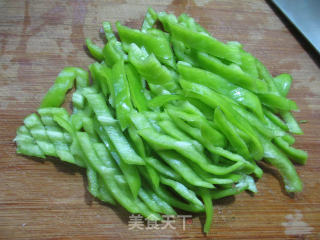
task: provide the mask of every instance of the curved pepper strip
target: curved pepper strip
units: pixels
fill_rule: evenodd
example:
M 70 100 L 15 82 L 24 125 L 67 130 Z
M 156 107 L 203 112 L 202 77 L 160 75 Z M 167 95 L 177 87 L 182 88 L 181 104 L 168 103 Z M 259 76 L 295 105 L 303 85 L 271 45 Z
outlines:
M 289 192 L 300 192 L 302 189 L 302 183 L 294 167 L 294 166 L 284 153 L 280 151 L 277 147 L 268 140 L 263 137 L 264 136 L 259 135 L 259 136 L 264 148 L 264 159 L 272 165 L 278 169 L 283 178 L 285 186 L 286 191 Z
M 169 40 L 164 36 L 152 34 L 129 28 L 120 24 L 120 22 L 116 22 L 116 25 L 121 41 L 127 44 L 131 44 L 134 43 L 140 47 L 145 47 L 147 51 L 151 54 L 153 53 L 159 60 L 162 63 L 170 67 L 175 68 L 175 60 L 170 45 Z
M 276 115 L 270 111 L 265 108 L 264 107 L 263 111 L 266 116 L 276 125 L 282 129 L 282 130 L 287 131 L 289 130 L 288 126 Z
M 208 55 L 205 53 L 199 52 L 198 55 L 198 60 L 201 65 L 204 69 L 208 70 L 216 74 L 221 76 L 234 84 L 238 85 L 255 93 L 267 91 L 267 87 L 266 83 L 244 72 L 240 69 L 241 70 L 226 65 L 220 61 L 216 58 Z
M 198 199 L 196 195 L 193 191 L 189 189 L 181 183 L 164 177 L 160 176 L 160 179 L 161 183 L 170 187 L 182 197 L 191 203 L 192 203 L 195 205 L 203 206 L 203 203 Z
M 55 81 L 54 85 L 49 89 L 47 93 L 44 97 L 41 103 L 40 108 L 51 107 L 59 107 L 63 102 L 65 98 L 65 96 L 68 90 L 70 90 L 73 86 L 74 81 L 76 78 L 77 88 L 82 88 L 88 86 L 89 82 L 88 73 L 82 69 L 81 68 L 71 67 L 65 67 L 59 74 Z
M 206 189 L 199 189 L 198 191 L 204 203 L 205 207 L 206 216 L 206 220 L 204 226 L 204 233 L 208 234 L 209 233 L 212 222 L 213 216 L 213 208 L 212 199 L 210 193 L 210 191 Z
M 283 151 L 293 160 L 297 163 L 301 164 L 305 164 L 308 157 L 308 153 L 302 150 L 291 147 L 286 141 L 281 138 L 278 137 L 274 139 L 274 141 L 279 148 Z
M 193 169 L 188 166 L 186 159 L 185 159 L 180 155 L 179 154 L 174 152 L 175 151 L 159 151 L 158 153 L 165 162 L 173 169 L 182 176 L 183 179 L 190 184 L 195 186 L 207 188 L 213 188 L 215 187 L 211 184 L 207 182 L 202 180 L 193 170 Z
M 229 97 L 240 104 L 246 107 L 256 114 L 259 118 L 263 120 L 263 116 L 262 107 L 258 97 L 249 91 L 243 88 L 237 86 L 231 83 L 218 75 L 198 68 L 190 67 L 180 63 L 178 66 L 178 70 L 182 77 L 186 80 L 201 84 L 210 88 L 214 90 L 219 93 Z
M 103 22 L 103 27 L 105 34 L 106 38 L 108 42 L 103 49 L 103 53 L 105 61 L 106 64 L 110 67 L 111 67 L 118 61 L 122 60 L 126 61 L 127 60 L 127 56 L 125 52 L 123 50 L 121 42 L 119 42 L 113 32 L 112 25 L 108 22 Z
M 104 57 L 103 53 L 102 48 L 101 48 L 93 43 L 88 37 L 86 40 L 86 44 L 89 51 L 92 56 L 97 60 L 101 62 L 102 60 L 103 62 Z
M 227 138 L 231 144 L 234 150 L 245 158 L 247 159 L 251 159 L 250 153 L 248 148 L 244 140 L 238 134 L 235 128 L 227 119 L 218 106 L 215 110 L 214 115 L 214 119 L 215 123 L 219 126 L 220 131 L 222 131 Z
M 190 97 L 194 97 L 200 100 L 205 103 L 209 103 L 212 108 L 220 107 L 223 111 L 229 121 L 248 136 L 250 143 L 251 149 L 250 147 L 252 157 L 257 160 L 261 159 L 263 154 L 263 148 L 261 143 L 256 134 L 248 123 L 240 116 L 234 112 L 232 108 L 232 104 L 235 104 L 231 100 L 202 85 L 197 84 L 186 81 L 181 79 L 180 84 L 185 92 L 186 95 Z
M 230 61 L 239 64 L 241 63 L 241 57 L 239 49 L 235 47 L 225 44 L 212 37 L 207 34 L 205 34 L 191 30 L 185 27 L 181 24 L 175 23 L 171 21 L 168 22 L 169 30 L 172 35 L 172 37 L 183 42 L 191 48 L 204 52 L 213 56 L 216 56 Z
M 154 190 L 159 197 L 170 204 L 171 206 L 190 212 L 204 212 L 204 207 L 203 205 L 199 205 L 191 204 L 192 203 L 187 204 L 184 202 L 177 200 L 177 198 L 175 197 L 168 191 L 162 186 L 160 184 L 160 187 Z
M 218 175 L 224 175 L 234 171 L 244 165 L 242 162 L 238 162 L 232 165 L 227 167 L 215 165 L 209 162 L 207 158 L 196 150 L 191 143 L 183 141 L 179 141 L 172 138 L 166 135 L 159 133 L 151 128 L 145 128 L 138 131 L 139 135 L 150 144 L 153 149 L 158 150 L 175 150 L 187 158 L 196 163 L 203 169 L 208 172 Z
M 182 128 L 189 134 L 199 141 L 199 134 L 201 134 L 201 130 L 200 129 L 202 128 L 206 130 L 210 136 L 211 141 L 215 146 L 224 147 L 225 145 L 225 139 L 223 135 L 209 124 L 209 122 L 204 118 L 197 115 L 192 114 L 181 111 L 176 108 L 178 107 L 171 106 L 167 106 L 166 110 L 171 118 L 175 121 L 177 126 L 180 127 L 181 121 L 179 121 L 179 123 L 175 120 L 174 119 L 178 118 L 191 124 L 191 125 L 195 125 L 194 130 L 192 130 L 189 128 L 184 125 L 186 124 L 182 124 L 181 127 Z M 188 133 L 189 129 L 190 133 Z

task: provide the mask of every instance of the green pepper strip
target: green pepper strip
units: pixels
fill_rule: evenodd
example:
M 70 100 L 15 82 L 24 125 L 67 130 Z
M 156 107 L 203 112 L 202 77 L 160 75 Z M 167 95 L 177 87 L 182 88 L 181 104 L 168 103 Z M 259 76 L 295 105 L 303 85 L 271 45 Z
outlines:
M 133 65 L 139 73 L 140 75 L 146 79 L 148 83 L 155 84 L 162 84 L 173 81 L 173 76 L 169 70 L 158 61 L 154 54 L 149 55 L 138 47 L 137 45 L 133 44 L 130 45 L 129 54 L 129 60 Z
M 53 115 L 55 114 L 59 114 L 63 115 L 68 116 L 68 115 L 67 111 L 63 108 L 43 108 L 38 110 L 39 115 L 41 116 L 41 120 L 43 123 L 48 137 L 55 147 L 56 152 L 58 157 L 63 161 L 65 161 L 74 164 L 79 165 L 79 164 L 76 159 L 75 160 L 73 156 L 71 153 L 69 146 L 66 142 L 64 135 L 64 131 L 59 127 L 53 119 Z
M 135 165 L 129 164 L 126 163 L 118 153 L 116 150 L 109 137 L 106 133 L 103 128 L 100 127 L 97 121 L 94 121 L 94 128 L 97 133 L 113 157 L 120 168 L 126 179 L 133 196 L 136 198 L 138 194 L 139 190 L 141 186 L 141 181 L 140 176 L 138 172 L 138 170 Z
M 237 86 L 233 84 L 216 74 L 197 68 L 190 67 L 183 64 L 178 64 L 178 70 L 182 77 L 186 80 L 200 84 L 208 87 L 214 90 L 219 93 L 229 97 L 240 104 L 246 107 L 256 114 L 259 118 L 263 120 L 263 116 L 262 107 L 260 102 L 257 96 L 245 89 Z
M 162 213 L 162 208 L 158 205 L 156 201 L 153 200 L 151 196 L 149 196 L 147 192 L 142 188 L 140 188 L 139 192 L 139 196 L 146 205 L 153 211 L 160 213 Z
M 149 7 L 145 16 L 145 18 L 143 22 L 141 30 L 142 32 L 146 32 L 149 29 L 151 29 L 157 20 L 157 13 L 153 10 L 155 9 L 150 8 Z
M 166 165 L 161 161 L 155 158 L 151 157 L 146 157 L 148 158 L 145 158 L 146 163 L 151 166 L 157 171 L 164 176 L 165 176 L 178 181 L 180 178 L 180 176 L 174 171 Z
M 211 108 L 215 108 L 218 106 L 222 109 L 226 116 L 229 121 L 241 131 L 246 134 L 249 139 L 248 140 L 250 152 L 253 158 L 257 160 L 261 159 L 263 154 L 263 148 L 261 143 L 256 134 L 247 121 L 237 114 L 235 112 L 232 108 L 232 105 L 236 103 L 222 95 L 221 95 L 210 89 L 202 85 L 196 83 L 192 83 L 181 79 L 180 84 L 184 91 L 187 96 L 196 98 L 205 103 L 210 103 Z
M 144 90 L 143 88 L 141 79 L 135 68 L 134 68 L 132 64 L 129 63 L 125 65 L 125 70 L 130 90 L 131 102 L 132 100 L 133 105 L 137 108 L 139 112 L 146 111 L 147 109 L 147 100 L 144 94 Z
M 208 31 L 199 24 L 195 22 L 195 20 L 191 17 L 184 13 L 178 17 L 178 22 L 189 29 L 195 31 L 205 34 L 210 35 Z
M 170 102 L 178 100 L 184 100 L 184 97 L 182 95 L 172 94 L 167 94 L 163 95 L 160 95 L 153 98 L 152 100 L 148 101 L 148 107 L 152 109 L 163 106 Z
M 178 140 L 191 142 L 196 149 L 200 152 L 202 152 L 203 151 L 203 147 L 198 141 L 193 139 L 186 134 L 177 127 L 172 121 L 167 120 L 163 120 L 158 123 L 161 128 L 165 133 L 174 138 Z
M 59 107 L 63 102 L 65 98 L 65 96 L 68 90 L 70 90 L 73 86 L 74 79 L 76 79 L 77 83 L 77 88 L 82 88 L 88 86 L 89 83 L 88 74 L 87 72 L 80 68 L 70 67 L 65 67 L 59 74 L 55 81 L 54 85 L 49 89 L 47 93 L 44 97 L 41 103 L 40 108 L 51 107 Z
M 130 97 L 130 91 L 128 81 L 126 75 L 123 61 L 118 61 L 120 62 L 115 63 L 112 69 L 112 87 L 114 94 L 114 98 L 117 118 L 119 121 L 122 132 L 123 131 L 129 126 L 129 118 L 128 116 L 130 112 L 131 112 L 133 108 Z
M 145 177 L 149 182 L 150 180 L 153 188 L 158 188 L 160 183 L 160 177 L 157 171 L 152 167 L 148 165 L 144 165 L 146 166 L 138 166 L 139 171 L 141 175 Z
M 250 53 L 243 51 L 241 55 L 241 69 L 248 74 L 255 78 L 258 78 L 259 76 L 258 69 L 257 71 L 256 61 L 255 59 Z
M 204 231 L 207 235 L 209 233 L 212 222 L 213 216 L 213 208 L 212 199 L 209 190 L 205 189 L 199 189 L 200 195 L 204 203 L 205 207 L 206 216 L 206 220 L 204 226 Z
M 165 178 L 161 176 L 160 179 L 161 183 L 170 187 L 174 190 L 182 197 L 191 203 L 192 203 L 195 205 L 203 206 L 203 203 L 199 200 L 194 192 L 179 182 L 166 178 Z
M 233 147 L 236 152 L 237 152 L 245 158 L 247 159 L 251 159 L 250 153 L 248 148 L 244 140 L 240 137 L 235 128 L 227 119 L 219 107 L 216 107 L 214 115 L 214 119 L 215 123 L 219 126 L 219 128 L 225 135 Z
M 292 82 L 292 77 L 288 74 L 281 74 L 277 76 L 273 79 L 273 80 L 279 92 L 282 96 L 286 97 L 290 89 Z
M 238 85 L 244 88 L 256 93 L 259 92 L 264 92 L 268 89 L 266 83 L 240 70 L 224 64 L 216 58 L 210 56 L 204 53 L 200 52 L 199 54 L 198 52 L 198 60 L 200 64 L 203 68 L 221 76 L 234 84 Z
M 171 194 L 171 193 L 161 186 L 160 187 L 154 190 L 159 197 L 170 204 L 171 206 L 190 212 L 204 212 L 204 208 L 203 204 L 201 205 L 196 205 L 191 203 L 187 204 L 181 201 L 177 200 L 178 199 Z
M 102 48 L 101 48 L 96 45 L 88 38 L 86 40 L 86 44 L 89 51 L 92 56 L 97 60 L 101 62 L 102 60 L 103 62 L 104 57 L 103 53 Z
M 202 180 L 189 166 L 186 162 L 187 162 L 180 154 L 176 153 L 173 151 L 159 151 L 158 153 L 167 164 L 178 173 L 181 175 L 184 180 L 190 184 L 195 186 L 207 188 L 213 188 L 215 187 L 211 184 Z
M 189 163 L 190 166 L 198 176 L 200 176 L 203 180 L 212 184 L 218 185 L 225 184 L 229 184 L 237 182 L 242 178 L 242 175 L 234 173 L 229 174 L 221 176 L 218 176 L 211 174 L 208 173 L 203 170 L 197 165 L 192 162 Z
M 199 51 L 202 51 L 211 55 L 219 57 L 230 61 L 239 64 L 241 63 L 241 57 L 239 49 L 235 47 L 227 45 L 210 36 L 207 34 L 200 33 L 189 29 L 185 27 L 181 24 L 178 24 L 173 22 L 169 22 L 169 27 L 172 37 L 183 42 L 190 47 Z
M 288 142 L 287 142 L 281 138 L 278 137 L 274 139 L 274 140 L 277 146 L 283 150 L 289 157 L 297 163 L 301 164 L 305 164 L 308 157 L 307 151 L 306 153 L 305 151 L 298 149 L 294 148 L 290 146 L 289 146 Z
M 148 206 L 143 203 L 139 198 L 135 198 L 137 199 L 134 199 L 134 203 L 136 204 L 139 209 L 139 211 L 142 215 L 148 219 L 157 221 L 161 220 L 161 216 L 158 213 L 154 212 L 148 208 Z M 125 190 L 127 191 L 129 190 L 128 185 L 124 178 L 120 175 L 116 175 L 115 178 L 116 182 L 119 186 L 120 188 Z
M 121 41 L 127 44 L 131 44 L 134 43 L 140 47 L 145 47 L 147 51 L 151 54 L 152 53 L 158 58 L 160 62 L 174 69 L 175 67 L 175 61 L 173 53 L 170 44 L 169 40 L 163 35 L 157 34 L 157 35 L 146 32 L 142 32 L 138 30 L 132 29 L 122 25 L 118 22 L 116 22 L 116 25 Z
M 302 135 L 303 133 L 303 132 L 299 125 L 295 119 L 291 112 L 280 112 L 281 117 L 282 117 L 287 124 L 288 127 L 290 132 L 296 134 Z
M 87 133 L 81 132 L 77 132 L 76 135 L 77 137 L 84 154 L 85 154 L 87 160 L 91 166 L 91 167 L 95 169 L 95 171 L 99 172 L 104 179 L 105 183 L 109 186 L 109 190 L 113 195 L 114 198 L 123 206 L 129 211 L 132 212 L 136 212 L 136 204 L 132 201 L 134 201 L 126 191 L 120 191 L 119 187 L 114 188 L 116 189 L 110 189 L 113 187 L 116 187 L 111 184 L 115 181 L 109 179 L 115 177 L 113 176 L 112 175 L 115 170 L 104 165 L 101 160 L 97 155 L 92 146 L 92 144 Z M 114 192 L 117 191 L 117 193 Z
M 246 185 L 242 185 L 242 186 L 226 189 L 217 189 L 213 190 L 210 194 L 211 194 L 211 198 L 214 200 L 220 199 L 226 197 L 236 195 L 246 190 L 247 190 L 248 186 Z
M 173 208 L 165 201 L 159 197 L 156 193 L 147 188 L 146 187 L 145 191 L 148 195 L 149 196 L 154 200 L 161 209 L 161 213 L 162 212 L 167 215 L 175 215 L 177 214 Z
M 274 145 L 271 142 L 260 135 L 261 136 L 259 136 L 265 150 L 264 159 L 272 165 L 278 169 L 284 180 L 285 185 L 285 189 L 289 192 L 300 192 L 302 189 L 302 183 L 293 165 L 283 152 L 282 152 Z
M 111 75 L 111 69 L 96 62 L 92 64 L 89 67 L 90 72 L 94 80 L 94 81 L 98 82 L 101 90 L 105 97 L 106 96 L 109 94 L 109 90 L 108 81 L 110 81 Z
M 118 41 L 114 34 L 110 23 L 108 22 L 103 22 L 103 26 L 106 37 L 108 41 L 108 42 L 103 49 L 103 53 L 105 61 L 106 64 L 110 67 L 111 67 L 118 61 L 123 60 L 127 61 L 127 56 L 124 51 L 123 51 L 121 42 Z
M 129 143 L 119 128 L 115 123 L 115 119 L 112 116 L 106 104 L 102 95 L 100 94 L 85 94 L 85 96 L 96 115 L 97 119 L 104 129 L 108 135 L 110 139 L 123 161 L 128 164 L 132 164 L 143 165 L 145 164 L 142 158 L 138 156 Z
M 28 129 L 23 125 L 24 126 L 20 126 L 17 130 L 17 135 L 15 139 L 14 140 L 17 144 L 17 153 L 19 154 L 23 154 L 29 156 L 33 156 L 43 158 L 45 158 L 45 154 L 44 153 L 31 135 Z
M 289 130 L 287 125 L 276 115 L 270 111 L 264 108 L 263 111 L 266 116 L 275 124 L 285 131 L 288 131 Z
M 24 123 L 30 132 L 32 137 L 36 140 L 35 141 L 39 146 L 45 155 L 50 156 L 57 157 L 57 155 L 55 147 L 49 139 L 45 128 L 38 115 L 34 113 L 32 113 L 24 119 Z
M 225 146 L 225 139 L 223 135 L 218 131 L 210 125 L 206 119 L 197 115 L 191 114 L 189 114 L 185 112 L 180 111 L 175 107 L 171 106 L 167 106 L 167 111 L 169 115 L 173 120 L 176 124 L 177 126 L 197 140 L 201 142 L 201 128 L 205 129 L 207 131 L 214 146 L 223 147 Z M 185 124 L 181 123 L 181 120 L 186 121 L 192 124 L 197 125 L 193 129 L 190 125 L 189 127 Z
M 204 170 L 218 175 L 223 175 L 234 171 L 243 165 L 242 161 L 228 167 L 224 167 L 211 164 L 206 157 L 195 149 L 191 143 L 184 141 L 179 141 L 172 138 L 166 135 L 158 133 L 158 132 L 151 128 L 145 128 L 138 131 L 139 135 L 151 145 L 151 147 L 158 151 L 159 150 L 175 150 L 187 158 L 196 163 Z

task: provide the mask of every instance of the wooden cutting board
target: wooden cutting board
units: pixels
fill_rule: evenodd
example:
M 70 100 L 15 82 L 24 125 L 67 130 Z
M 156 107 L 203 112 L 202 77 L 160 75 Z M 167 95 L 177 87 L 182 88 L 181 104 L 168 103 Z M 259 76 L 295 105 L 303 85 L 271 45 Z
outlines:
M 271 170 L 267 171 L 257 184 L 259 191 L 255 196 L 244 193 L 236 197 L 214 202 L 215 214 L 209 238 L 220 239 L 320 239 L 320 160 L 320 128 L 319 124 L 320 112 L 320 82 L 319 59 L 312 58 L 286 27 L 266 2 L 262 1 L 213 0 L 185 1 L 176 0 L 128 1 L 105 0 L 83 1 L 0 0 L 0 239 L 157 239 L 187 239 L 205 238 L 201 231 L 205 215 L 195 215 L 187 222 L 184 231 L 180 219 L 173 223 L 173 229 L 147 230 L 128 230 L 129 213 L 118 207 L 111 207 L 92 198 L 86 189 L 87 182 L 83 171 L 57 160 L 47 161 L 16 155 L 13 140 L 17 127 L 21 125 L 24 117 L 33 112 L 63 66 L 76 66 L 85 68 L 94 61 L 88 56 L 84 47 L 84 41 L 87 36 L 100 44 L 105 40 L 99 30 L 103 21 L 119 21 L 131 27 L 140 27 L 147 7 L 152 6 L 158 11 L 168 11 L 177 15 L 185 12 L 191 15 L 219 39 L 225 41 L 235 40 L 244 44 L 245 49 L 257 56 L 270 70 L 273 76 L 284 72 L 292 74 L 294 81 L 289 97 L 297 101 L 301 111 L 294 114 L 298 120 L 307 119 L 307 123 L 302 125 L 305 135 L 297 137 L 296 147 L 309 151 L 309 160 L 305 166 L 296 166 L 304 184 L 304 192 L 291 196 L 284 193 L 282 184 L 277 173 Z

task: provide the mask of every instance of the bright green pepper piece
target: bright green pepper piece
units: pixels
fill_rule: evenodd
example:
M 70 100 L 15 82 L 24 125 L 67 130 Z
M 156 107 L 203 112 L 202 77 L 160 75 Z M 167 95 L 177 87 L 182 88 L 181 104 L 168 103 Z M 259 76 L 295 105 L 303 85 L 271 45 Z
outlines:
M 159 151 L 158 153 L 167 164 L 178 173 L 180 174 L 185 181 L 192 185 L 200 187 L 209 188 L 214 188 L 212 184 L 209 183 L 202 180 L 187 164 L 187 160 L 177 153 L 173 151 Z
M 145 78 L 148 82 L 148 83 L 155 84 L 162 84 L 173 81 L 173 76 L 172 74 L 165 66 L 161 65 L 161 64 L 153 54 L 149 55 L 141 49 L 136 45 L 131 43 L 129 51 L 129 60 L 139 73 L 141 76 Z
M 146 32 L 149 29 L 151 29 L 157 20 L 157 13 L 153 10 L 155 9 L 150 8 L 149 7 L 145 16 L 145 18 L 143 22 L 141 30 L 142 32 Z
M 121 130 L 124 131 L 129 125 L 129 118 L 128 116 L 132 110 L 133 107 L 131 102 L 129 85 L 128 82 L 126 75 L 123 61 L 120 61 L 115 64 L 114 65 L 112 69 L 112 82 L 114 94 L 114 100 L 116 111 L 116 115 L 121 127 Z
M 43 158 L 45 158 L 45 155 L 35 140 L 31 135 L 28 129 L 23 125 L 24 126 L 20 126 L 17 130 L 17 135 L 14 140 L 17 144 L 17 153 L 29 156 L 33 156 Z
M 239 49 L 233 46 L 229 46 L 206 34 L 200 33 L 189 29 L 185 27 L 181 24 L 178 24 L 173 22 L 169 22 L 169 30 L 172 35 L 172 37 L 183 42 L 190 47 L 203 52 L 210 54 L 210 55 L 219 57 L 230 61 L 239 64 L 241 63 L 241 57 Z
M 279 92 L 282 96 L 286 97 L 290 89 L 292 83 L 292 79 L 291 75 L 287 74 L 281 74 L 277 76 L 273 79 L 273 80 Z
M 175 62 L 172 50 L 171 49 L 170 44 L 167 38 L 163 36 L 151 34 L 146 32 L 142 32 L 138 30 L 132 29 L 122 25 L 118 21 L 116 24 L 121 41 L 127 44 L 131 44 L 134 43 L 140 47 L 145 47 L 147 51 L 151 54 L 152 53 L 158 58 L 160 62 L 170 67 L 175 68 Z
M 86 94 L 85 96 L 89 103 L 89 104 L 95 113 L 99 122 L 102 126 L 108 135 L 110 139 L 120 156 L 127 164 L 132 164 L 143 165 L 145 164 L 142 158 L 138 156 L 129 143 L 117 125 L 115 125 L 115 120 L 112 116 L 101 94 Z
M 88 49 L 90 53 L 95 59 L 99 61 L 103 61 L 104 58 L 102 48 L 101 48 L 96 45 L 88 38 L 86 40 L 86 44 Z
M 125 71 L 127 76 L 128 84 L 129 82 L 130 94 L 131 100 L 134 106 L 137 108 L 139 112 L 146 111 L 147 109 L 147 100 L 144 94 L 144 92 L 141 79 L 139 75 L 135 69 L 132 64 L 129 63 L 125 65 Z
M 77 88 L 82 88 L 88 86 L 89 82 L 88 73 L 82 69 L 81 68 L 69 67 L 65 67 L 59 74 L 55 81 L 54 85 L 49 89 L 47 93 L 44 97 L 41 103 L 40 108 L 51 107 L 59 107 L 63 102 L 65 98 L 65 96 L 68 90 L 69 90 L 73 87 L 73 83 L 76 78 L 77 86 Z
M 255 78 L 241 70 L 229 66 L 224 64 L 216 58 L 200 52 L 198 55 L 198 60 L 202 67 L 210 71 L 223 77 L 232 83 L 256 93 L 259 92 L 263 92 L 267 90 L 267 86 L 266 83 L 256 78 Z
M 256 114 L 260 119 L 263 119 L 262 107 L 258 97 L 249 91 L 243 88 L 237 86 L 229 82 L 223 78 L 213 73 L 200 69 L 187 66 L 183 64 L 178 64 L 178 70 L 182 77 L 186 80 L 198 83 L 206 86 L 214 90 L 219 93 L 229 97 L 240 104 L 246 107 Z

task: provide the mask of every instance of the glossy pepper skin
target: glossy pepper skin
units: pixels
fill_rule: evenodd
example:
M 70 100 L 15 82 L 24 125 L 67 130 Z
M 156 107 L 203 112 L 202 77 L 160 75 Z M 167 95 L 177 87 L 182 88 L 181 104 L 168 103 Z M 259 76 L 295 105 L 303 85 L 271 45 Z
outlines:
M 73 86 L 74 80 L 76 80 L 77 86 L 77 88 L 82 88 L 88 86 L 89 82 L 88 73 L 82 69 L 81 68 L 69 67 L 65 67 L 59 74 L 55 81 L 54 85 L 52 86 L 44 97 L 40 105 L 40 108 L 51 107 L 58 107 L 64 102 L 65 96 L 68 90 L 70 90 Z
M 214 90 L 219 93 L 229 97 L 240 104 L 246 107 L 256 114 L 260 119 L 263 119 L 263 115 L 262 108 L 259 98 L 255 95 L 249 91 L 233 84 L 216 74 L 200 69 L 187 66 L 183 64 L 178 64 L 178 70 L 183 79 L 204 85 Z
M 131 29 L 127 27 L 122 25 L 118 21 L 116 24 L 117 28 L 120 38 L 124 43 L 129 44 L 134 43 L 140 47 L 144 46 L 149 53 L 153 53 L 159 60 L 162 63 L 173 68 L 175 67 L 175 63 L 173 53 L 171 49 L 169 41 L 166 37 L 162 36 L 156 36 L 147 32 L 142 32 L 138 30 Z

